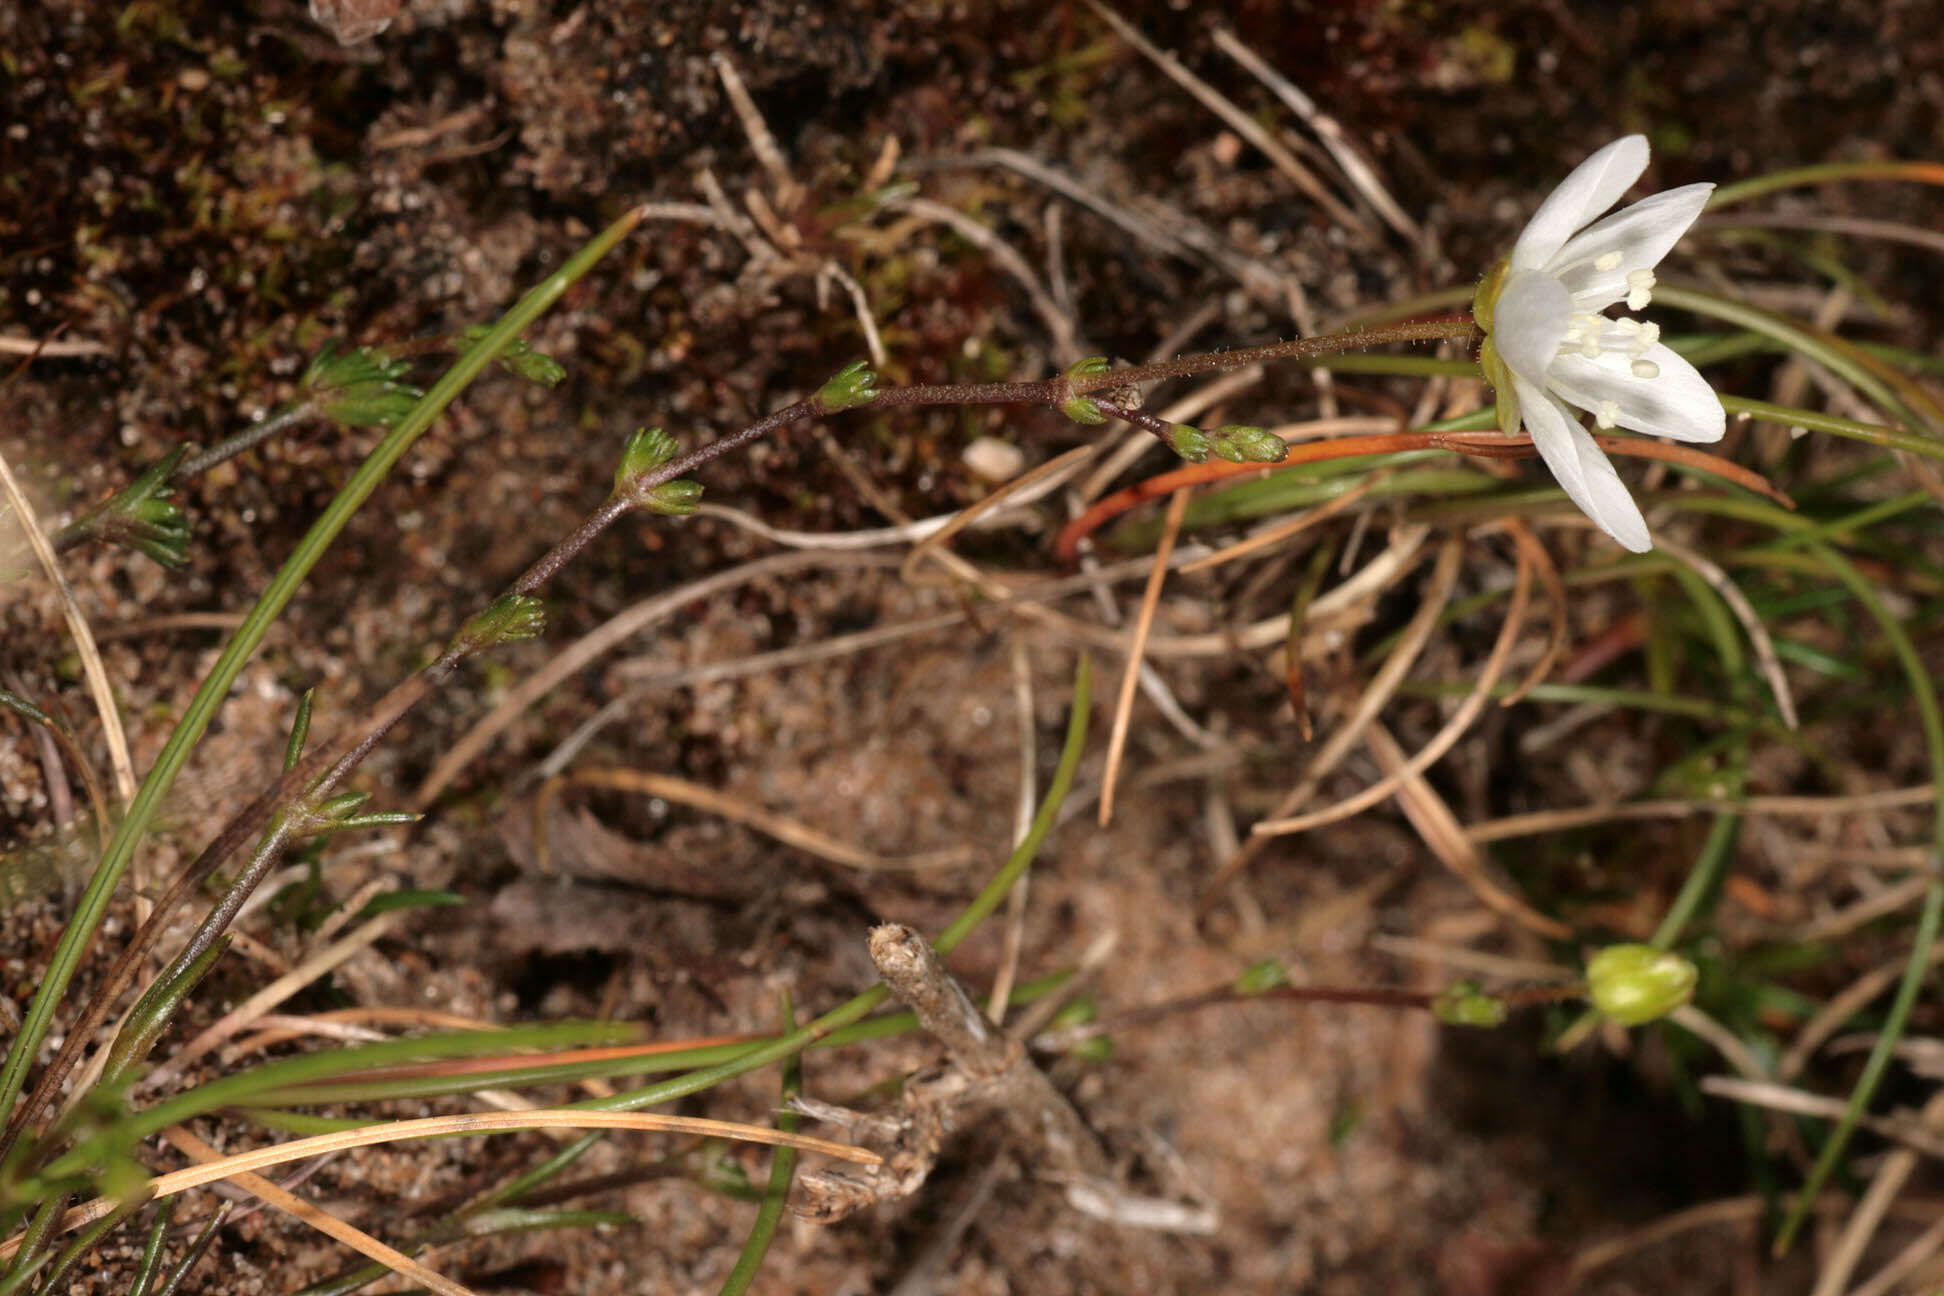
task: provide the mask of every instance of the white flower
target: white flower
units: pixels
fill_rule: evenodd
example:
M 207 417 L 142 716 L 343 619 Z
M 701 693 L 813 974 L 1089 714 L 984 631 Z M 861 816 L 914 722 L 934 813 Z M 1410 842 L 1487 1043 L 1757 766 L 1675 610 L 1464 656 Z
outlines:
M 1597 425 L 1694 442 L 1715 442 L 1725 434 L 1725 414 L 1712 389 L 1693 366 L 1658 341 L 1658 326 L 1627 316 L 1612 318 L 1602 312 L 1622 300 L 1630 311 L 1647 306 L 1655 280 L 1653 269 L 1701 212 L 1714 185 L 1701 183 L 1656 194 L 1592 224 L 1645 170 L 1650 150 L 1643 135 L 1615 140 L 1581 163 L 1539 207 L 1507 258 L 1487 276 L 1474 303 L 1474 317 L 1487 336 L 1479 357 L 1496 391 L 1501 424 L 1507 434 L 1517 432 L 1521 419 L 1545 462 L 1573 502 L 1623 547 L 1638 553 L 1653 547 L 1644 519 L 1607 458 L 1580 421 L 1574 407 L 1594 414 Z

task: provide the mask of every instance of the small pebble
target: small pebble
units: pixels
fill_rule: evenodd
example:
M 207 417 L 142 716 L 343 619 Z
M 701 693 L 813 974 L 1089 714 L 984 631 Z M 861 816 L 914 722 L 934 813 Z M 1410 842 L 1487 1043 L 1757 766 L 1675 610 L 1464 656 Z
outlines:
M 1011 443 L 990 436 L 981 436 L 972 441 L 963 452 L 963 461 L 975 475 L 989 482 L 1001 482 L 1015 477 L 1023 470 L 1025 463 L 1023 452 Z

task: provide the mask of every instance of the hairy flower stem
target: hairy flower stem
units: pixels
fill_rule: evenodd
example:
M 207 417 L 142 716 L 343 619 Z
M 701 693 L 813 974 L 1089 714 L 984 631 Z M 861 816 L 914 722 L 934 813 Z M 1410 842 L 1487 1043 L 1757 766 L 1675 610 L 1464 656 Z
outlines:
M 1093 390 L 1238 369 L 1271 360 L 1301 360 L 1388 343 L 1451 339 L 1470 340 L 1477 331 L 1470 314 L 1443 319 L 1322 335 L 1244 349 L 1195 355 L 1146 365 L 1112 369 L 1096 374 L 1075 376 L 1066 380 L 1072 396 Z

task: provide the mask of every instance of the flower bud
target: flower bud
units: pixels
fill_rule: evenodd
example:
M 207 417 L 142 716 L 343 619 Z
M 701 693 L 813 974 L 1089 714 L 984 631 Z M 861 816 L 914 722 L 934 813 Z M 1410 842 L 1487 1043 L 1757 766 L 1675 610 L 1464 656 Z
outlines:
M 1631 943 L 1609 946 L 1597 952 L 1587 965 L 1588 992 L 1598 1012 L 1623 1026 L 1637 1026 L 1658 1019 L 1691 999 L 1699 973 L 1694 964 L 1682 956 L 1644 944 Z
M 1242 425 L 1225 425 L 1210 435 L 1211 447 L 1216 455 L 1231 462 L 1242 463 L 1276 463 L 1288 458 L 1288 447 L 1281 439 L 1260 426 Z
M 1196 427 L 1186 424 L 1174 424 L 1168 435 L 1168 444 L 1175 453 L 1187 462 L 1198 464 L 1206 461 L 1213 446 L 1211 438 Z

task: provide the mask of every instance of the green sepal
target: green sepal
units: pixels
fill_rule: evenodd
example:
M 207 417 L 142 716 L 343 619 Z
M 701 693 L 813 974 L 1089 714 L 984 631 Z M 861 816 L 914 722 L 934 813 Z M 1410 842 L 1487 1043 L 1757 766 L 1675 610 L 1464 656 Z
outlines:
M 1168 435 L 1168 444 L 1175 454 L 1189 463 L 1200 464 L 1206 462 L 1215 445 L 1210 436 L 1197 427 L 1187 424 L 1173 424 Z
M 1497 262 L 1482 278 L 1474 296 L 1472 307 L 1473 318 L 1479 329 L 1489 334 L 1493 327 L 1495 306 L 1509 273 L 1509 257 Z
M 1106 422 L 1106 416 L 1100 409 L 1097 403 L 1085 396 L 1073 396 L 1064 402 L 1061 407 L 1062 413 L 1073 422 L 1088 425 L 1098 425 Z
M 1225 460 L 1238 463 L 1276 463 L 1288 458 L 1288 446 L 1283 440 L 1259 426 L 1247 425 L 1226 425 L 1207 435 L 1213 453 Z
M 1629 943 L 1609 946 L 1596 953 L 1587 965 L 1588 992 L 1595 1007 L 1603 1016 L 1624 1026 L 1638 1026 L 1664 1016 L 1691 1000 L 1699 974 L 1695 964 L 1680 955 L 1647 944 Z
M 1492 338 L 1488 335 L 1480 345 L 1479 361 L 1487 382 L 1494 389 L 1497 418 L 1501 431 L 1508 435 L 1514 435 L 1520 430 L 1521 420 L 1520 404 L 1509 371 Z
M 690 479 L 679 479 L 667 482 L 641 493 L 638 500 L 639 506 L 650 511 L 670 516 L 683 516 L 694 513 L 698 508 L 704 489 L 701 483 Z
M 847 366 L 827 381 L 819 390 L 815 400 L 824 413 L 835 413 L 869 403 L 877 397 L 875 386 L 876 376 L 867 361 L 857 361 Z

